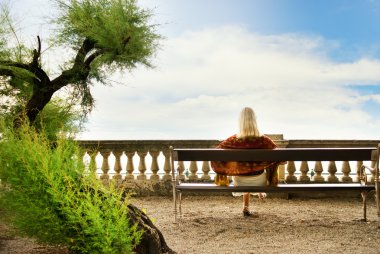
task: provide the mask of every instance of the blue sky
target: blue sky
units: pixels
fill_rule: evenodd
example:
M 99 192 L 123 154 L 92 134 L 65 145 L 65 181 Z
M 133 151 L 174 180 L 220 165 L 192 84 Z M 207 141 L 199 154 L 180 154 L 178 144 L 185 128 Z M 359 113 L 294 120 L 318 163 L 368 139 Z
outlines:
M 140 0 L 140 5 L 154 10 L 153 22 L 161 24 L 157 31 L 166 36 L 154 61 L 156 69 L 139 68 L 131 72 L 115 73 L 109 78 L 126 85 L 110 87 L 95 86 L 94 92 L 96 107 L 89 120 L 86 131 L 80 138 L 90 139 L 222 139 L 237 131 L 237 120 L 240 109 L 246 105 L 254 108 L 258 116 L 259 126 L 263 133 L 282 133 L 286 139 L 380 139 L 380 32 L 380 0 L 374 0 L 208 0 Z M 15 15 L 23 18 L 22 25 L 29 33 L 49 34 L 45 27 L 38 23 L 38 17 L 46 15 L 52 1 L 44 0 L 33 1 L 21 0 L 12 0 Z
M 232 24 L 245 26 L 250 31 L 262 34 L 272 34 L 295 33 L 320 36 L 340 44 L 334 52 L 330 52 L 336 60 L 351 60 L 364 55 L 380 57 L 380 1 L 376 0 L 320 0 L 316 1 L 304 0 L 240 0 L 236 1 L 216 0 L 203 1 L 199 0 L 189 1 L 169 0 L 164 3 L 156 1 L 146 1 L 148 6 L 156 6 L 158 14 L 169 22 L 163 29 L 171 35 L 190 29 L 199 29 L 211 26 L 231 25 Z

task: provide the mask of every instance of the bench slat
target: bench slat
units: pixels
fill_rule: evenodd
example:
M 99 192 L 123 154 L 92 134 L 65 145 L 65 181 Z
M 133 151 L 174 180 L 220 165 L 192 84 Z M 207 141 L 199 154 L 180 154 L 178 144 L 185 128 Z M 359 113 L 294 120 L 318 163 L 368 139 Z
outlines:
M 285 192 L 310 191 L 345 191 L 349 190 L 366 191 L 375 190 L 375 185 L 361 185 L 360 183 L 336 184 L 325 183 L 321 184 L 280 184 L 276 187 L 270 186 L 217 186 L 216 184 L 208 183 L 182 183 L 178 185 L 177 184 L 176 189 L 181 191 L 196 192 L 220 192 L 218 191 L 227 192 Z
M 173 149 L 173 160 L 176 161 L 370 161 L 377 157 L 377 150 L 374 148 L 279 148 L 274 150 L 266 149 Z

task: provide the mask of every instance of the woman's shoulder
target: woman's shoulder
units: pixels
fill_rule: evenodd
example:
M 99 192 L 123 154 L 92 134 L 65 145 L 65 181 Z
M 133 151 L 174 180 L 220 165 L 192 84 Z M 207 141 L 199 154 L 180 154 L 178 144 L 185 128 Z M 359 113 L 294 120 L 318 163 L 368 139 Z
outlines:
M 277 147 L 277 146 L 273 141 L 272 139 L 265 135 L 262 135 L 258 137 L 248 137 L 244 139 L 244 141 L 250 148 L 267 149 L 272 149 Z
M 239 139 L 237 138 L 237 134 L 235 134 L 231 136 L 221 142 L 218 146 L 220 148 L 232 148 L 237 144 L 235 143 L 239 143 Z
M 261 136 L 262 140 L 263 143 L 271 148 L 276 148 L 277 146 L 271 138 L 265 135 L 263 135 Z
M 218 148 L 266 148 L 270 149 L 275 148 L 277 147 L 273 141 L 269 137 L 264 135 L 257 137 L 239 137 L 236 133 L 225 140 L 221 142 L 218 146 Z

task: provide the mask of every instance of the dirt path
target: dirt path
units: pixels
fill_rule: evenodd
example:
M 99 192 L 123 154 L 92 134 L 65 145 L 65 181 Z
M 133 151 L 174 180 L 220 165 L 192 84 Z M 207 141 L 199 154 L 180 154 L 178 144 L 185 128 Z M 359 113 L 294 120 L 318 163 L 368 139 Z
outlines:
M 368 222 L 361 222 L 354 219 L 360 219 L 362 215 L 361 200 L 357 199 L 294 199 L 290 200 L 270 198 L 263 203 L 254 198 L 252 202 L 255 211 L 259 213 L 259 218 L 243 218 L 241 211 L 241 199 L 228 196 L 216 196 L 212 197 L 198 196 L 184 197 L 183 204 L 183 217 L 178 225 L 173 223 L 173 205 L 170 197 L 154 197 L 134 198 L 133 203 L 139 207 L 145 209 L 148 215 L 155 220 L 155 224 L 161 229 L 169 246 L 179 253 L 302 253 L 379 253 L 380 247 L 380 229 L 377 229 L 377 218 L 375 204 L 371 199 L 368 205 Z M 51 247 L 41 246 L 28 239 L 15 237 L 9 228 L 5 227 L 2 222 L 0 226 L 0 253 L 65 253 L 65 250 Z

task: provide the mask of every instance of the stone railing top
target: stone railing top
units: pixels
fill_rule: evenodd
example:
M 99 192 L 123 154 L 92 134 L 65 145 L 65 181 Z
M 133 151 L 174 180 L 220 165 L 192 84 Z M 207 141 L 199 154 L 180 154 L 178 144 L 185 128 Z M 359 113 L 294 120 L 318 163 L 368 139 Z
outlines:
M 133 150 L 135 151 L 140 150 L 166 150 L 171 146 L 178 148 L 210 148 L 214 147 L 222 141 L 220 140 L 192 140 L 77 140 L 82 147 L 93 150 L 107 150 L 111 151 L 118 150 L 126 151 Z M 306 140 L 288 140 L 284 139 L 282 134 L 267 134 L 279 147 L 286 148 L 300 148 L 307 147 L 314 148 L 333 147 L 331 148 L 340 147 L 376 147 L 380 142 L 380 140 L 312 140 L 314 139 Z

